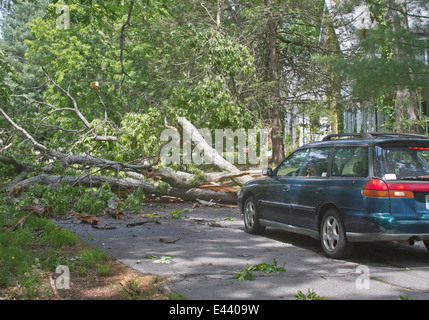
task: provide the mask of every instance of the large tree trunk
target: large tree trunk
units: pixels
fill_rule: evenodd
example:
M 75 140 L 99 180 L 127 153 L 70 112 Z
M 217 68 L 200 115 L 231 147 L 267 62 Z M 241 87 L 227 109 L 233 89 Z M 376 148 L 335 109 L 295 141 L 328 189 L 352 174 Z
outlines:
M 423 128 L 416 123 L 418 119 L 419 111 L 419 107 L 417 90 L 409 86 L 398 85 L 396 90 L 395 109 L 395 122 L 393 131 L 397 132 L 406 130 L 411 133 L 423 133 Z M 409 32 L 407 12 L 407 0 L 394 0 L 394 6 L 388 10 L 388 19 L 392 21 L 393 31 L 397 34 L 404 31 Z M 405 54 L 401 48 L 402 44 L 400 39 L 394 39 L 393 44 L 393 58 L 398 62 L 404 54 Z M 410 67 L 409 74 L 405 77 L 409 77 L 407 82 L 412 83 L 413 81 L 413 71 Z M 404 127 L 404 123 L 409 124 Z
M 395 108 L 395 120 L 394 131 L 398 132 L 406 130 L 410 133 L 423 133 L 422 127 L 417 124 L 419 111 L 419 107 L 417 93 L 416 89 L 411 89 L 404 87 L 398 86 L 396 91 Z M 409 124 L 404 128 L 404 122 Z
M 268 14 L 268 21 L 267 44 L 268 64 L 267 77 L 270 82 L 271 92 L 271 99 L 272 106 L 270 110 L 270 115 L 272 126 L 271 136 L 272 144 L 272 162 L 276 164 L 283 160 L 285 155 L 284 136 L 284 121 L 283 123 L 284 114 L 281 107 L 280 100 L 278 68 L 277 45 L 277 30 L 275 21 L 270 11 Z M 266 0 L 265 4 L 268 10 L 273 3 L 273 0 Z
M 199 150 L 203 151 L 203 158 L 206 163 L 213 163 L 219 170 L 224 171 L 231 173 L 242 173 L 239 169 L 232 164 L 226 160 L 210 145 L 207 142 L 194 126 L 184 117 L 178 118 L 178 123 L 181 127 L 183 131 L 184 136 L 191 137 L 194 144 L 198 146 Z M 242 185 L 248 181 L 254 179 L 248 175 L 244 175 L 233 179 L 240 185 Z M 191 152 L 188 149 L 187 152 Z
M 74 186 L 100 187 L 107 181 L 114 192 L 132 192 L 140 188 L 145 194 L 161 196 L 165 195 L 177 197 L 187 201 L 213 201 L 221 203 L 236 203 L 237 199 L 236 189 L 214 184 L 215 182 L 225 178 L 234 179 L 238 184 L 242 185 L 253 178 L 246 172 L 241 171 L 226 160 L 211 146 L 207 142 L 194 126 L 185 118 L 179 118 L 178 122 L 182 128 L 184 136 L 190 137 L 189 146 L 191 145 L 191 141 L 196 145 L 195 149 L 203 153 L 203 157 L 222 171 L 213 175 L 208 180 L 197 183 L 189 183 L 194 175 L 183 173 L 178 173 L 168 168 L 157 170 L 152 167 L 158 163 L 159 159 L 152 164 L 132 164 L 118 162 L 86 155 L 71 155 L 51 150 L 40 144 L 25 130 L 8 118 L 9 122 L 26 136 L 39 149 L 45 151 L 45 156 L 58 161 L 65 167 L 73 167 L 78 164 L 80 169 L 97 169 L 110 170 L 116 173 L 120 171 L 137 178 L 118 178 L 94 175 L 90 174 L 77 176 L 62 176 L 52 175 L 52 164 L 39 168 L 44 174 L 27 179 L 27 176 L 36 169 L 24 164 L 12 157 L 0 156 L 0 162 L 15 166 L 19 174 L 13 181 L 3 188 L 9 191 L 17 189 L 24 190 L 35 184 L 58 186 L 62 183 Z M 171 186 L 166 190 L 160 191 L 152 184 L 144 181 L 144 176 L 162 180 Z
M 220 203 L 233 204 L 237 204 L 237 194 L 234 192 L 214 191 L 206 189 L 196 188 L 181 189 L 181 188 L 170 187 L 165 191 L 162 192 L 157 190 L 154 185 L 141 180 L 130 178 L 117 178 L 102 176 L 87 175 L 77 176 L 62 176 L 43 174 L 24 180 L 19 183 L 20 189 L 24 191 L 34 184 L 49 185 L 56 187 L 63 183 L 73 186 L 95 187 L 99 188 L 106 182 L 108 182 L 112 191 L 115 192 L 135 192 L 139 187 L 146 195 L 167 196 L 177 197 L 187 201 L 191 201 L 195 202 L 199 200 L 212 201 Z

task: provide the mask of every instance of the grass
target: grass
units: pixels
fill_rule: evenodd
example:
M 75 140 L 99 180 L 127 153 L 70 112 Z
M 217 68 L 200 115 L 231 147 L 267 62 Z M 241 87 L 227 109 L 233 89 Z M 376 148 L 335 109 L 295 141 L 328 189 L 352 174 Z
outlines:
M 169 295 L 160 290 L 163 280 L 155 276 L 142 276 L 135 273 L 117 261 L 112 259 L 98 248 L 94 248 L 79 240 L 76 235 L 59 227 L 52 220 L 32 214 L 25 222 L 22 228 L 18 227 L 13 231 L 6 230 L 29 213 L 18 210 L 19 206 L 23 205 L 22 199 L 6 196 L 0 194 L 0 300 L 6 300 L 17 299 L 21 300 L 56 299 L 64 300 L 97 299 L 128 299 L 170 299 Z M 57 285 L 67 283 L 69 287 Z

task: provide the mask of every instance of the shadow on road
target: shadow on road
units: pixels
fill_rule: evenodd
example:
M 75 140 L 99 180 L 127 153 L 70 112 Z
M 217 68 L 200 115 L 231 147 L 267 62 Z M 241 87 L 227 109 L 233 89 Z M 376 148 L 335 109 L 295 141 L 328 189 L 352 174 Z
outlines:
M 379 266 L 384 265 L 389 266 L 393 266 L 401 268 L 429 267 L 429 252 L 425 247 L 422 242 L 417 242 L 413 245 L 403 243 L 383 242 L 372 242 L 370 243 L 356 243 L 352 255 L 344 260 L 347 261 L 367 265 Z M 318 240 L 301 235 L 274 229 L 267 229 L 261 236 L 295 246 L 304 249 L 308 250 L 318 255 L 323 255 L 323 251 Z
M 414 292 L 420 298 L 427 299 L 427 267 L 429 267 L 429 253 L 421 242 L 413 246 L 388 243 L 358 243 L 351 257 L 344 260 L 327 259 L 323 254 L 319 241 L 308 237 L 271 228 L 267 228 L 263 235 L 252 235 L 244 232 L 243 222 L 237 208 L 210 208 L 200 207 L 194 209 L 189 205 L 147 206 L 144 213 L 159 213 L 159 221 L 139 216 L 129 217 L 124 221 L 117 221 L 107 217 L 100 217 L 100 224 L 109 224 L 116 228 L 111 230 L 97 230 L 86 224 L 68 220 L 59 223 L 68 229 L 78 234 L 83 240 L 90 239 L 89 243 L 99 247 L 128 266 L 144 274 L 156 274 L 169 276 L 174 292 L 182 293 L 189 299 L 290 299 L 300 290 L 315 289 L 318 294 L 333 298 L 362 299 L 394 298 Z M 239 281 L 233 276 L 246 267 L 262 263 L 272 264 L 274 260 L 288 271 L 277 274 L 257 273 L 257 281 Z M 356 267 L 360 265 L 368 266 L 377 280 L 372 282 L 371 291 L 357 291 L 355 284 L 357 276 Z M 190 208 L 181 219 L 172 219 L 170 212 Z M 154 263 L 163 256 L 170 257 L 168 263 Z M 132 227 L 127 226 L 130 222 L 146 221 L 146 223 Z

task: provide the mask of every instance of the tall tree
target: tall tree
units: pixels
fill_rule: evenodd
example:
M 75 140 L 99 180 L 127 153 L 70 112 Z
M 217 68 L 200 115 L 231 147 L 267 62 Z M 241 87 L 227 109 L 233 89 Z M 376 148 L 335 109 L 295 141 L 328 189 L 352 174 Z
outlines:
M 279 74 L 278 51 L 278 31 L 277 22 L 274 17 L 273 12 L 276 10 L 272 8 L 274 0 L 265 0 L 265 4 L 267 13 L 267 33 L 266 37 L 267 45 L 267 79 L 270 83 L 270 102 L 271 106 L 270 111 L 270 119 L 272 123 L 271 140 L 272 138 L 272 161 L 275 163 L 282 161 L 285 155 L 284 134 L 284 113 L 281 107 L 280 94 Z
M 224 30 L 238 42 L 248 47 L 255 60 L 256 72 L 252 93 L 255 99 L 260 117 L 265 126 L 272 128 L 271 134 L 273 155 L 272 160 L 276 164 L 285 157 L 285 131 L 284 122 L 286 113 L 292 114 L 296 112 L 294 106 L 299 105 L 309 113 L 320 107 L 320 103 L 309 104 L 305 97 L 317 99 L 327 93 L 323 80 L 325 73 L 312 59 L 313 54 L 324 52 L 324 45 L 318 41 L 322 18 L 323 8 L 323 0 L 292 1 L 258 0 L 251 1 L 225 1 Z M 303 99 L 307 102 L 304 108 Z
M 416 67 L 409 63 L 408 61 L 404 67 L 405 72 L 403 76 L 405 83 L 398 83 L 396 86 L 395 111 L 395 124 L 393 128 L 394 131 L 401 131 L 401 122 L 406 118 L 410 123 L 410 132 L 415 133 L 422 133 L 422 127 L 417 124 L 420 114 L 418 96 L 413 67 Z M 392 47 L 393 59 L 396 63 L 400 62 L 403 57 L 410 53 L 409 49 L 405 48 L 403 41 L 405 41 L 405 47 L 412 44 L 408 41 L 412 41 L 410 37 L 411 33 L 409 25 L 407 2 L 404 0 L 395 0 L 387 7 L 386 14 L 386 20 L 390 22 L 392 29 L 396 36 L 393 39 Z M 406 70 L 408 66 L 409 73 L 407 75 Z M 414 50 L 410 50 L 412 54 Z
M 4 50 L 7 54 L 7 60 L 16 73 L 21 79 L 21 86 L 28 92 L 28 88 L 37 87 L 39 74 L 26 60 L 26 56 L 27 48 L 26 41 L 31 39 L 30 28 L 27 24 L 38 17 L 44 17 L 50 0 L 32 1 L 16 0 L 8 3 L 7 8 L 3 12 L 1 23 L 1 30 L 0 49 Z M 30 90 L 32 95 L 40 95 L 41 88 Z
M 342 38 L 338 39 L 347 43 L 347 47 L 341 54 L 326 60 L 330 60 L 330 67 L 339 72 L 350 86 L 351 90 L 351 97 L 354 101 L 372 103 L 376 105 L 390 116 L 391 131 L 422 132 L 422 123 L 419 117 L 420 113 L 418 93 L 423 88 L 429 86 L 429 69 L 423 55 L 426 45 L 424 33 L 429 24 L 429 3 L 420 1 L 384 0 L 351 0 L 342 2 L 331 8 L 331 16 L 334 21 L 333 25 L 340 31 Z

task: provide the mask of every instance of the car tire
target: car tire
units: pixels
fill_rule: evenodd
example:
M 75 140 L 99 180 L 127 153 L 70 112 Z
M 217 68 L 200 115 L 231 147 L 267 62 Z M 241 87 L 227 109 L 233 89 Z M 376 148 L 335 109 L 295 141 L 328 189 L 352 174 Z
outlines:
M 245 231 L 248 233 L 253 234 L 260 234 L 265 231 L 265 227 L 261 226 L 259 222 L 259 212 L 255 198 L 253 196 L 249 196 L 246 200 L 244 204 L 243 210 L 244 220 Z
M 426 247 L 427 250 L 429 250 L 429 240 L 424 240 L 423 242 L 425 247 Z
M 331 208 L 324 215 L 322 221 L 320 225 L 320 241 L 324 252 L 327 257 L 336 259 L 340 258 L 344 258 L 350 255 L 353 249 L 353 244 L 347 241 L 345 233 L 345 228 L 340 214 L 337 209 Z

